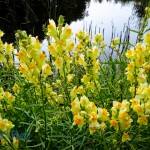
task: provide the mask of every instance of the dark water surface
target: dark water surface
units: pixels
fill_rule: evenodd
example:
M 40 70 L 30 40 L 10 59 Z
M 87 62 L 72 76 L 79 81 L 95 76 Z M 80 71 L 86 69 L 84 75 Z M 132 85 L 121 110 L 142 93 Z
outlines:
M 107 43 L 109 43 L 112 37 L 112 32 L 115 32 L 114 37 L 120 36 L 120 32 L 124 30 L 126 25 L 130 25 L 131 28 L 138 28 L 141 17 L 144 16 L 144 11 L 145 7 L 149 5 L 150 0 L 5 0 L 0 2 L 0 29 L 4 31 L 5 35 L 3 39 L 7 41 L 13 42 L 15 32 L 18 29 L 26 30 L 30 34 L 37 36 L 42 40 L 44 36 L 42 29 L 43 24 L 47 23 L 49 18 L 54 19 L 56 22 L 60 14 L 65 16 L 65 20 L 71 27 L 74 32 L 78 32 L 80 28 L 90 32 L 91 36 L 95 33 L 104 33 L 104 38 Z M 136 38 L 133 34 L 133 43 Z

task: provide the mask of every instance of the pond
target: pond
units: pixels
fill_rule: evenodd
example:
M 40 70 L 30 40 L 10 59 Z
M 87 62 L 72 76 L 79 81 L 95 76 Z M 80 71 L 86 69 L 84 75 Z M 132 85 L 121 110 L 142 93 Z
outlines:
M 95 33 L 102 33 L 108 46 L 112 38 L 120 36 L 124 37 L 126 33 L 126 25 L 133 29 L 138 29 L 140 20 L 143 15 L 144 17 L 144 11 L 145 7 L 149 5 L 150 1 L 148 0 L 81 0 L 25 0 L 13 0 L 9 1 L 0 1 L 0 29 L 5 32 L 4 40 L 8 41 L 13 42 L 15 32 L 18 29 L 26 30 L 30 34 L 37 36 L 42 40 L 44 36 L 42 29 L 43 24 L 47 23 L 49 18 L 53 19 L 56 21 L 60 15 L 65 15 L 65 21 L 70 25 L 72 29 L 75 33 L 81 29 L 90 32 L 92 38 Z M 136 34 L 130 33 L 132 37 L 130 40 L 134 44 L 136 40 Z

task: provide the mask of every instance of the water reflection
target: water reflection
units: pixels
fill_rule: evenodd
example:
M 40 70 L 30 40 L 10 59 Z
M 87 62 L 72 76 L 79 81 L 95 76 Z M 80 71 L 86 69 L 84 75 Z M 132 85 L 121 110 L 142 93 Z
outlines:
M 61 15 L 65 16 L 65 18 L 66 22 L 70 24 L 72 21 L 76 21 L 77 19 L 81 19 L 86 15 L 85 12 L 86 7 L 90 0 L 62 0 L 18 0 L 10 0 L 12 1 L 7 0 L 5 1 L 0 1 L 0 29 L 4 31 L 6 33 L 4 38 L 8 40 L 6 41 L 12 41 L 13 38 L 14 40 L 14 34 L 18 28 L 19 29 L 25 30 L 29 33 L 35 35 L 39 35 L 39 38 L 43 38 L 43 36 L 42 25 L 46 23 L 50 17 L 56 21 L 58 19 L 59 15 Z
M 31 0 L 7 0 L 3 1 L 0 1 L 0 29 L 2 29 L 5 33 L 5 38 L 4 40 L 12 42 L 14 38 L 14 34 L 18 28 L 19 29 L 25 30 L 29 33 L 33 35 L 38 35 L 41 40 L 43 37 L 42 25 L 46 23 L 50 17 L 56 21 L 58 19 L 59 15 L 64 15 L 65 19 L 68 24 L 74 23 L 78 20 L 79 21 L 83 20 L 83 18 L 88 18 L 89 13 L 87 8 L 90 7 L 90 6 L 92 2 L 99 6 L 101 5 L 102 5 L 101 10 L 105 8 L 106 4 L 106 2 L 110 2 L 109 3 L 113 2 L 113 7 L 117 7 L 119 5 L 115 5 L 117 4 L 126 5 L 131 4 L 130 10 L 127 9 L 127 11 L 132 11 L 133 8 L 134 12 L 133 14 L 139 17 L 139 18 L 143 16 L 145 7 L 148 6 L 149 0 Z M 110 16 L 114 16 L 111 20 L 113 20 L 115 16 L 117 14 L 110 14 Z M 128 16 L 126 14 L 122 14 L 121 18 L 122 17 Z M 103 22 L 104 22 L 108 20 L 105 16 Z M 108 6 L 108 8 L 106 8 L 108 12 L 110 11 Z M 93 7 L 93 14 L 95 10 Z M 95 16 L 91 16 L 95 18 L 96 18 L 96 14 Z M 125 7 L 122 9 L 126 9 Z M 98 12 L 95 13 L 99 13 L 99 10 Z M 78 24 L 75 25 L 78 26 Z M 93 6 L 96 7 L 98 6 Z M 96 22 L 98 21 L 97 19 Z M 119 26 L 119 21 L 118 24 Z

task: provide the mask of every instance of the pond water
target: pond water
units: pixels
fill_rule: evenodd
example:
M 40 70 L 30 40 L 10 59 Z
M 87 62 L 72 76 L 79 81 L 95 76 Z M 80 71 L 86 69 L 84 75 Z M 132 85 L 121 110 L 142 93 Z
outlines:
M 144 10 L 146 6 L 150 5 L 150 0 L 45 0 L 25 0 L 27 1 L 22 0 L 18 1 L 19 0 L 13 0 L 9 1 L 0 1 L 0 29 L 5 32 L 4 41 L 14 42 L 14 35 L 17 29 L 26 30 L 30 34 L 35 35 L 33 36 L 38 36 L 41 42 L 44 36 L 42 29 L 43 24 L 48 23 L 49 18 L 53 19 L 57 22 L 59 15 L 65 16 L 65 20 L 71 27 L 74 33 L 82 29 L 90 33 L 92 39 L 95 33 L 99 33 L 103 34 L 105 42 L 109 45 L 112 38 L 118 37 L 122 37 L 123 41 L 125 37 L 129 38 L 125 40 L 130 40 L 130 42 L 134 44 L 136 41 L 137 34 L 131 33 L 126 33 L 126 28 L 127 26 L 133 29 L 138 29 L 141 18 L 144 14 Z M 43 40 L 43 50 L 44 48 L 47 52 L 46 48 L 47 42 Z
M 134 3 L 132 1 L 124 4 L 120 2 L 116 3 L 114 0 L 110 1 L 103 0 L 102 2 L 91 0 L 91 2 L 87 4 L 87 9 L 86 7 L 85 14 L 86 14 L 84 18 L 76 21 L 73 21 L 70 25 L 73 30 L 75 33 L 81 29 L 85 29 L 83 30 L 87 31 L 91 30 L 89 28 L 92 28 L 91 31 L 93 37 L 94 34 L 99 32 L 103 34 L 104 36 L 105 41 L 109 44 L 112 37 L 112 32 L 114 32 L 114 38 L 119 36 L 120 37 L 121 32 L 125 30 L 126 28 L 126 26 L 130 26 L 133 29 L 137 29 L 139 26 L 139 21 L 140 19 L 136 16 L 135 15 L 133 11 Z M 133 37 L 131 42 L 135 43 L 135 37 L 136 36 L 132 35 Z

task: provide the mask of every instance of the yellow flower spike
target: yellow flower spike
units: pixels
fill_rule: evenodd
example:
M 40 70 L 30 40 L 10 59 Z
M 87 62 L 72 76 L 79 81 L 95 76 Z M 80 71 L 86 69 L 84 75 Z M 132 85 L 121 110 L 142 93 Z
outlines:
M 109 120 L 109 114 L 107 110 L 108 109 L 102 108 L 98 108 L 98 119 L 102 121 L 105 121 Z
M 83 95 L 80 99 L 80 103 L 83 108 L 86 108 L 87 106 L 90 102 L 88 98 L 84 95 L 84 97 Z
M 64 62 L 63 58 L 58 56 L 55 61 L 54 63 L 55 65 L 58 69 L 62 69 L 63 67 L 63 60 Z
M 121 112 L 119 112 L 118 118 L 120 122 L 128 121 L 130 118 L 129 114 L 127 112 L 123 111 Z
M 115 45 L 115 46 L 119 44 L 120 40 L 120 38 L 116 38 L 112 40 L 113 45 Z
M 123 133 L 122 138 L 122 142 L 125 142 L 131 140 L 129 134 L 127 133 Z
M 19 71 L 26 76 L 28 73 L 28 67 L 24 65 L 19 67 Z
M 97 131 L 100 127 L 100 124 L 97 122 L 92 123 L 94 122 L 90 123 L 89 124 L 89 128 L 90 134 L 92 134 Z
M 132 103 L 131 107 L 134 109 L 135 106 L 140 104 L 140 99 L 139 99 L 135 97 L 135 98 L 131 100 L 131 104 Z
M 72 31 L 68 24 L 66 24 L 60 36 L 61 41 L 62 40 L 65 40 L 71 36 L 72 35 Z
M 68 74 L 67 76 L 67 80 L 69 83 L 73 80 L 74 76 L 74 74 Z
M 128 59 L 133 60 L 135 57 L 135 52 L 133 48 L 129 49 L 131 50 L 128 50 L 125 54 Z
M 89 113 L 93 111 L 97 112 L 95 111 L 97 111 L 97 107 L 96 107 L 95 103 L 90 101 L 86 106 L 85 109 L 87 113 Z
M 82 85 L 78 87 L 77 90 L 77 94 L 80 94 L 84 95 L 85 91 Z
M 52 36 L 56 41 L 57 37 L 57 31 L 55 22 L 53 20 L 49 20 L 48 30 L 47 35 Z
M 77 86 L 75 86 L 71 91 L 70 93 L 71 99 L 74 99 L 76 97 L 77 93 Z
M 92 123 L 97 122 L 97 118 L 98 118 L 97 112 L 93 112 L 89 113 L 89 122 Z
M 36 39 L 35 44 L 35 48 L 38 50 L 40 50 L 42 47 L 40 42 L 39 39 Z
M 126 100 L 124 100 L 122 101 L 122 105 L 120 109 L 122 111 L 130 112 L 129 111 L 130 107 L 129 109 L 130 104 L 131 103 Z
M 117 101 L 113 101 L 113 107 L 117 108 L 115 109 L 120 109 L 122 107 L 122 103 Z
M 14 93 L 19 94 L 21 90 L 21 89 L 18 84 L 15 83 L 12 89 Z
M 11 121 L 7 121 L 6 124 L 7 130 L 11 130 L 14 126 Z
M 68 52 L 72 52 L 74 48 L 75 45 L 73 41 L 74 40 L 68 39 L 66 41 L 66 49 Z
M 7 130 L 6 123 L 6 121 L 2 121 L 4 120 L 0 121 L 0 130 L 3 132 Z
M 42 69 L 42 65 L 44 65 L 46 60 L 46 55 L 42 53 L 41 55 L 40 53 L 36 61 L 38 66 L 40 70 Z
M 139 116 L 144 114 L 144 105 L 143 104 L 141 105 L 137 104 L 139 105 L 135 105 L 133 109 Z
M 80 116 L 82 115 L 77 114 L 76 115 L 75 114 L 73 118 L 74 122 L 73 125 L 78 125 L 79 128 L 82 128 L 83 124 L 84 126 L 85 120 L 84 122 L 84 117 Z
M 11 97 L 11 93 L 7 92 L 4 93 L 4 98 L 7 99 L 9 99 Z
M 95 59 L 99 56 L 99 51 L 97 47 L 93 47 L 93 51 L 92 58 Z
M 112 118 L 117 118 L 118 116 L 118 110 L 114 107 L 111 108 Z
M 74 114 L 74 115 L 78 114 L 81 109 L 80 104 L 80 102 L 78 98 L 75 99 L 75 100 L 71 102 L 71 110 Z
M 87 52 L 87 57 L 88 57 L 92 58 L 93 54 L 93 51 L 90 49 L 88 49 Z
M 103 41 L 103 39 L 102 35 L 98 34 L 96 34 L 94 38 L 94 40 L 98 43 Z
M 113 120 L 110 120 L 111 127 L 113 127 L 118 133 L 119 128 L 118 121 L 115 119 L 111 119 Z
M 5 43 L 4 48 L 5 46 L 6 54 L 7 54 L 11 56 L 13 51 L 14 51 L 14 46 L 11 44 L 9 44 Z
M 137 79 L 138 83 L 144 83 L 148 80 L 145 79 L 148 77 L 143 74 L 139 74 L 141 75 L 138 75 Z
M 135 51 L 136 55 L 140 57 L 144 55 L 144 47 L 141 43 L 137 43 L 135 49 Z
M 139 117 L 138 118 L 137 123 L 138 121 L 139 125 L 147 125 L 148 123 L 147 116 L 143 115 Z
M 145 60 L 142 58 L 136 58 L 135 62 L 136 66 L 137 67 L 141 67 L 143 64 Z
M 0 39 L 4 34 L 4 33 L 1 29 L 0 32 Z
M 120 123 L 120 129 L 123 131 L 127 130 L 131 127 L 131 123 L 134 121 L 131 119 L 127 120 L 125 120 L 121 122 Z
M 87 74 L 83 76 L 81 80 L 85 85 L 90 81 L 91 77 L 89 74 Z
M 142 65 L 142 66 L 146 71 L 150 71 L 150 63 L 147 62 Z
M 144 38 L 144 42 L 150 45 L 150 33 L 147 33 Z
M 133 72 L 135 68 L 135 64 L 132 60 L 128 65 L 126 69 L 127 71 L 132 72 Z
M 94 82 L 87 82 L 86 87 L 87 89 L 93 92 L 95 92 L 96 88 Z
M 11 95 L 9 99 L 8 98 L 8 102 L 9 104 L 15 101 L 15 96 Z
M 49 75 L 52 75 L 53 73 L 50 66 L 48 64 L 44 64 L 42 67 L 42 75 L 46 77 Z
M 78 63 L 81 65 L 85 67 L 86 63 L 84 57 L 84 55 L 82 54 L 80 54 L 78 59 Z
M 55 47 L 55 44 L 52 44 L 48 46 L 49 51 L 52 56 L 56 57 L 58 54 L 58 53 Z

